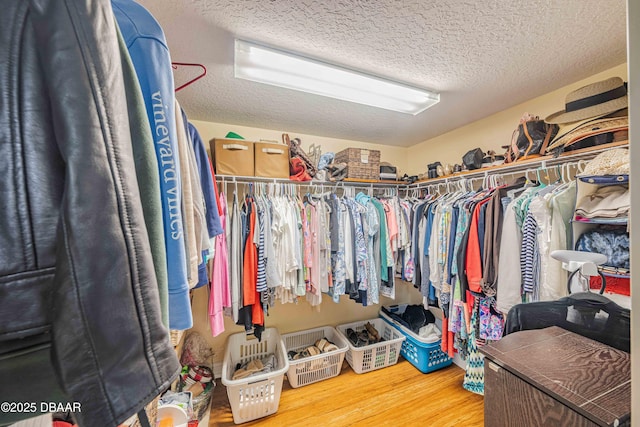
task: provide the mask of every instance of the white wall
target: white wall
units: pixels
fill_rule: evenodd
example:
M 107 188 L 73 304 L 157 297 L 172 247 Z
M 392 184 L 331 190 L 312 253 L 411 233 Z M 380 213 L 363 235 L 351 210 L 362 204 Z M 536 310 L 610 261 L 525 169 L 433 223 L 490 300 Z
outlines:
M 521 116 L 526 112 L 539 116 L 543 118 L 554 112 L 564 109 L 565 96 L 571 91 L 588 84 L 615 76 L 627 79 L 627 64 L 622 64 L 615 67 L 541 96 L 525 102 L 439 136 L 425 141 L 408 148 L 407 159 L 407 169 L 412 174 L 424 173 L 427 164 L 437 161 L 454 164 L 461 163 L 461 158 L 467 151 L 478 147 L 485 151 L 492 149 L 498 154 L 503 154 L 505 150 L 500 147 L 509 144 L 514 130 L 517 126 Z
M 377 318 L 380 305 L 365 307 L 350 300 L 345 296 L 341 297 L 340 303 L 336 304 L 327 296 L 323 296 L 323 303 L 317 307 L 312 307 L 302 297 L 297 304 L 279 304 L 269 310 L 269 315 L 265 317 L 265 326 L 276 327 L 281 334 L 328 325 L 344 324 L 366 319 Z M 216 338 L 212 337 L 208 319 L 208 289 L 202 288 L 194 291 L 192 301 L 194 321 L 193 330 L 199 332 L 208 340 L 215 352 L 214 362 L 218 363 L 223 361 L 226 338 L 232 333 L 243 333 L 244 327 L 235 325 L 230 318 L 225 317 L 225 332 Z M 406 148 L 364 143 L 363 142 L 337 139 L 319 136 L 290 133 L 291 138 L 297 137 L 301 139 L 303 148 L 307 149 L 312 144 L 320 144 L 323 152 L 331 151 L 336 152 L 351 147 L 381 150 L 381 160 L 394 164 L 401 170 L 406 169 Z M 198 130 L 206 144 L 211 138 L 224 138 L 228 131 L 233 131 L 248 140 L 280 140 L 283 131 L 200 121 L 192 121 Z M 396 303 L 409 303 L 416 304 L 421 302 L 420 292 L 407 282 L 396 281 L 396 301 L 381 296 L 381 305 L 390 305 Z
M 346 148 L 350 147 L 377 150 L 381 151 L 381 161 L 389 162 L 397 167 L 400 172 L 406 170 L 407 156 L 405 147 L 398 147 L 348 140 L 331 138 L 313 135 L 289 133 L 290 138 L 297 137 L 301 139 L 303 148 L 308 151 L 310 144 L 320 145 L 323 152 L 332 152 L 336 153 Z M 251 127 L 200 121 L 193 120 L 192 122 L 196 127 L 200 133 L 203 140 L 208 147 L 208 141 L 214 138 L 224 138 L 228 131 L 232 131 L 251 141 L 257 141 L 261 139 L 270 140 L 281 141 L 282 134 L 287 131 L 256 128 Z
M 499 146 L 507 143 L 521 115 L 526 111 L 543 117 L 563 108 L 565 96 L 568 92 L 586 84 L 613 76 L 627 79 L 627 65 L 623 64 L 611 69 L 470 124 L 408 148 L 388 146 L 302 134 L 290 134 L 291 138 L 300 137 L 306 150 L 310 144 L 321 144 L 323 152 L 332 151 L 336 152 L 349 147 L 355 147 L 381 150 L 381 160 L 397 165 L 399 170 L 412 174 L 422 173 L 426 168 L 426 164 L 435 161 L 459 163 L 462 156 L 468 149 L 479 147 L 486 149 L 493 148 L 500 152 Z M 380 306 L 363 307 L 343 296 L 339 304 L 335 304 L 327 297 L 318 308 L 313 308 L 302 299 L 297 305 L 291 304 L 279 305 L 272 309 L 265 319 L 266 325 L 277 327 L 281 334 L 320 326 L 341 324 L 376 317 Z M 207 338 L 216 352 L 215 361 L 222 362 L 226 337 L 231 333 L 242 332 L 243 328 L 235 325 L 227 318 L 225 322 L 225 333 L 215 338 L 211 337 L 207 314 L 208 291 L 200 288 L 193 293 L 194 329 Z M 205 142 L 213 138 L 222 138 L 230 131 L 236 132 L 248 140 L 280 140 L 283 131 L 200 121 L 193 121 Z M 420 293 L 409 284 L 397 281 L 397 301 L 381 298 L 382 305 L 397 303 L 420 303 Z M 640 153 L 635 149 L 636 164 L 640 164 Z M 640 236 L 631 241 L 639 242 Z M 640 203 L 640 197 L 634 201 Z

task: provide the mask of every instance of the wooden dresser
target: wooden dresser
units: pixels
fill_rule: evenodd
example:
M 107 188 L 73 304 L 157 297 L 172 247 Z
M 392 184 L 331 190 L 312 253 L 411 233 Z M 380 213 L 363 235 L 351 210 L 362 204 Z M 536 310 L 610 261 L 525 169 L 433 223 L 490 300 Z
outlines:
M 550 328 L 517 332 L 507 336 L 480 349 L 485 356 L 484 419 L 487 426 L 630 426 L 631 398 L 631 370 L 629 354 L 557 327 Z

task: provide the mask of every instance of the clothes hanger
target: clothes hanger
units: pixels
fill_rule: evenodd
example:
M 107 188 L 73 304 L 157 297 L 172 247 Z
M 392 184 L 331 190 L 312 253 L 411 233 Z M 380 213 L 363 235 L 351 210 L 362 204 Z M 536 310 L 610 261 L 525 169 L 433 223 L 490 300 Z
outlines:
M 543 182 L 540 175 L 541 169 L 540 167 L 536 169 L 536 174 L 538 182 L 538 186 L 536 186 L 540 189 L 544 188 L 548 185 L 547 184 Z
M 201 69 L 201 73 L 180 86 L 176 87 L 174 91 L 177 92 L 185 88 L 198 80 L 202 78 L 207 74 L 207 70 L 205 66 L 201 64 L 194 63 L 190 63 L 172 62 L 172 69 L 177 70 L 180 66 L 189 67 L 197 67 Z
M 585 168 L 588 163 L 587 162 L 583 160 L 579 160 L 576 169 L 576 175 L 579 175 L 583 173 Z
M 528 170 L 525 170 L 525 176 L 526 180 L 525 185 L 527 185 L 530 187 L 536 186 L 535 185 L 535 181 L 533 180 L 529 177 L 529 173 L 534 173 L 535 175 L 535 171 L 530 169 L 526 169 Z M 535 176 L 534 174 L 534 178 L 535 180 Z
M 568 163 L 564 166 L 566 166 L 566 172 L 564 167 L 563 169 L 564 175 L 563 177 L 566 183 L 568 183 L 572 181 L 571 174 L 571 170 L 572 164 Z
M 560 165 L 556 165 L 555 170 L 556 178 L 556 182 L 555 180 L 554 184 L 558 184 L 562 183 L 562 176 L 561 172 Z

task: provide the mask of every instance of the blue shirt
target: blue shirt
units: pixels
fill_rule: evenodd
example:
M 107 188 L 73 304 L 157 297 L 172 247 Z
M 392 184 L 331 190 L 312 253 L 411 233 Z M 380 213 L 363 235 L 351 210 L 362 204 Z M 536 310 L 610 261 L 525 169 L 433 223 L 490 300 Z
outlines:
M 153 16 L 142 6 L 131 0 L 112 0 L 113 11 L 133 63 L 141 87 L 152 132 L 159 166 L 160 183 L 167 262 L 169 305 L 169 329 L 181 330 L 189 329 L 193 324 L 189 295 L 189 289 L 181 207 L 182 203 L 181 183 L 177 144 L 177 136 L 174 101 L 174 86 L 170 55 L 162 29 Z

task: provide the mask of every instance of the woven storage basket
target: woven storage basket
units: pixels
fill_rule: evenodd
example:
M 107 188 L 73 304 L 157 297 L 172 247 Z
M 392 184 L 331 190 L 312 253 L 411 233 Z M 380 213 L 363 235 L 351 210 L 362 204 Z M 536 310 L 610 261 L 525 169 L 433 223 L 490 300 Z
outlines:
M 157 422 L 158 407 L 158 403 L 160 398 L 159 394 L 155 399 L 145 406 L 145 411 L 149 420 L 150 426 L 155 426 Z M 136 415 L 134 422 L 128 426 L 131 427 L 141 427 L 141 423 Z
M 307 357 L 297 360 L 293 360 L 289 361 L 289 369 L 287 373 L 287 377 L 291 387 L 296 388 L 330 378 L 334 377 L 340 374 L 345 354 L 349 348 L 348 343 L 332 326 L 325 326 L 317 328 L 286 334 L 282 336 L 287 351 L 297 351 L 302 350 L 312 345 L 318 340 L 324 338 L 338 346 L 338 350 Z
M 357 148 L 349 148 L 337 153 L 334 160 L 335 163 L 347 163 L 347 178 L 362 179 L 367 179 L 378 180 L 380 177 L 380 150 L 369 150 Z

